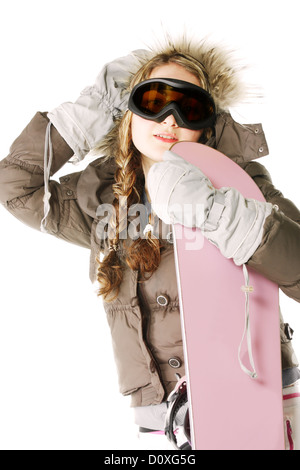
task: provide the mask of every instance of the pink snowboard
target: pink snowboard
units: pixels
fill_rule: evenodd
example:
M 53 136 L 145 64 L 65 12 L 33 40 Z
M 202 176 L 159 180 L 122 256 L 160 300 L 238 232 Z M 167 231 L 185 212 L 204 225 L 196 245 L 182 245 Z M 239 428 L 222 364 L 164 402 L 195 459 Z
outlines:
M 199 450 L 284 450 L 284 434 L 283 417 L 278 286 L 249 268 L 249 284 L 255 289 L 250 295 L 250 315 L 251 343 L 257 378 L 253 379 L 242 370 L 238 358 L 238 351 L 245 325 L 245 294 L 241 288 L 245 283 L 242 267 L 236 266 L 233 261 L 224 258 L 216 247 L 203 238 L 197 229 L 197 238 L 198 248 L 194 250 L 191 241 L 195 239 L 195 230 L 184 228 L 180 225 L 174 225 L 175 254 L 181 309 L 190 413 L 192 448 Z M 174 145 L 171 150 L 202 170 L 209 178 L 216 188 L 226 186 L 236 187 L 245 197 L 260 200 L 264 199 L 259 189 L 250 177 L 236 164 L 218 151 L 197 143 L 181 142 Z M 240 358 L 247 368 L 251 369 L 248 359 L 249 350 L 246 338 L 242 343 Z M 200 236 L 203 247 L 199 247 Z

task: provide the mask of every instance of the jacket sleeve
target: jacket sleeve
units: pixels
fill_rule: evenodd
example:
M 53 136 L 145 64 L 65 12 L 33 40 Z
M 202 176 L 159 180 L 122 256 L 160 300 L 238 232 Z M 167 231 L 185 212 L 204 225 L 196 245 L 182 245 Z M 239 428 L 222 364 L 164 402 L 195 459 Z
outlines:
M 8 211 L 21 221 L 33 228 L 40 230 L 40 225 L 44 215 L 44 154 L 46 130 L 49 122 L 47 114 L 38 112 L 17 139 L 12 144 L 9 155 L 0 162 L 0 201 Z M 46 228 L 48 233 L 72 243 L 86 247 L 90 247 L 90 238 L 92 219 L 81 210 L 77 202 L 76 193 L 77 182 L 81 173 L 74 173 L 63 179 L 61 183 L 50 179 L 49 190 L 51 194 L 50 203 L 50 210 L 47 220 Z M 53 158 L 50 173 L 51 177 L 72 157 L 73 152 L 57 131 L 54 126 L 51 126 L 51 139 L 53 151 Z
M 300 303 L 300 212 L 293 202 L 285 198 L 281 192 L 275 188 L 267 171 L 262 165 L 256 162 L 251 162 L 244 168 L 256 183 L 262 192 L 266 200 L 277 206 L 266 220 L 264 227 L 264 232 L 261 244 L 248 262 L 248 265 L 269 279 L 278 284 L 282 291 L 287 295 Z

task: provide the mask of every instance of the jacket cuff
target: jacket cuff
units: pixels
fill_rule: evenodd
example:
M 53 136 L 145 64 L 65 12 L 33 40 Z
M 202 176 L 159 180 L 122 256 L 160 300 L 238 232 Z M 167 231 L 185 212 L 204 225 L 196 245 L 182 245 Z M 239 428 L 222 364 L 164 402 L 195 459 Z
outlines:
M 43 174 L 44 166 L 44 155 L 46 131 L 49 121 L 47 117 L 47 113 L 37 112 L 29 123 L 13 143 L 10 149 L 10 154 L 8 158 L 13 159 L 21 166 L 26 167 L 29 171 L 36 172 L 36 167 L 40 168 L 40 169 Z M 51 125 L 51 137 L 53 152 L 53 157 L 51 169 L 51 176 L 57 171 L 74 155 L 72 150 L 54 127 Z
M 261 244 L 248 262 L 248 265 L 275 283 L 290 297 L 299 302 L 300 302 L 300 287 L 299 270 L 300 248 L 299 240 L 300 238 L 300 226 L 295 222 L 287 217 L 280 211 L 274 209 L 265 222 L 264 227 L 264 231 Z

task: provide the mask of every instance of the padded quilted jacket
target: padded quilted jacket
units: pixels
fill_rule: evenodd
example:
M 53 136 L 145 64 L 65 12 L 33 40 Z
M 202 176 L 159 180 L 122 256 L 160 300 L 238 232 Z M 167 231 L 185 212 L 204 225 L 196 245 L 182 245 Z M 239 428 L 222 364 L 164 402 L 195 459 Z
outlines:
M 172 238 L 167 236 L 160 266 L 150 279 L 139 283 L 139 273 L 126 268 L 119 295 L 114 301 L 104 305 L 112 337 L 121 394 L 132 396 L 132 406 L 142 406 L 162 403 L 176 383 L 175 373 L 184 374 L 184 363 L 180 323 L 179 305 L 174 262 Z M 269 174 L 263 166 L 253 160 L 269 153 L 261 125 L 241 125 L 235 122 L 228 113 L 218 115 L 215 135 L 207 144 L 221 151 L 241 166 L 253 179 L 269 202 L 277 206 L 265 223 L 262 243 L 247 264 L 278 284 L 284 293 L 300 303 L 300 212 L 292 202 L 286 199 L 273 185 Z M 113 202 L 112 184 L 114 180 L 115 165 L 113 158 L 106 159 L 98 158 L 82 171 L 62 177 L 59 182 L 51 179 L 49 185 L 51 196 L 46 228 L 49 234 L 91 250 L 90 278 L 94 281 L 96 276 L 96 257 L 107 248 L 97 237 L 97 227 L 102 218 L 96 214 L 99 205 Z M 5 208 L 25 224 L 39 230 L 44 213 L 44 153 L 46 129 L 49 123 L 47 113 L 37 113 L 32 120 L 12 145 L 8 156 L 0 162 L 0 199 Z M 51 134 L 53 156 L 51 177 L 72 157 L 74 153 L 52 125 Z M 281 324 L 282 368 L 286 369 L 298 365 L 290 340 L 288 325 L 280 318 Z M 171 227 L 163 226 L 168 235 Z

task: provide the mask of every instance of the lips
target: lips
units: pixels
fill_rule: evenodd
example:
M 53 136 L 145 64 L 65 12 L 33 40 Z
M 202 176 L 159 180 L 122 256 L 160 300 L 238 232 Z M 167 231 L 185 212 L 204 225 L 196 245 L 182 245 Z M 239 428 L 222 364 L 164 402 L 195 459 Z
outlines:
M 155 134 L 154 137 L 159 140 L 164 142 L 171 143 L 177 142 L 178 140 L 174 135 L 170 134 L 166 134 L 162 133 L 163 134 Z

